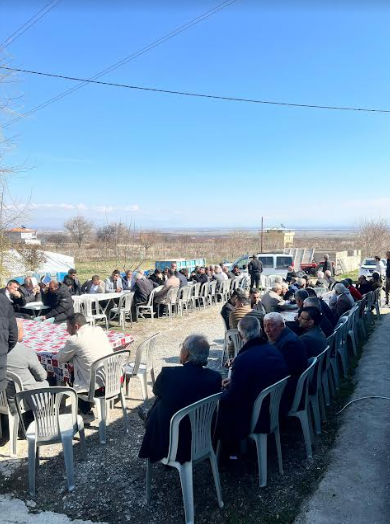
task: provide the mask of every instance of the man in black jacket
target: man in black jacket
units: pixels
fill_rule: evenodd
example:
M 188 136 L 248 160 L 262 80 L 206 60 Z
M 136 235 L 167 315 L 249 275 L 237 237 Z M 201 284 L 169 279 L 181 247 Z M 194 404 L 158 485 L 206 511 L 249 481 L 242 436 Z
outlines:
M 7 384 L 6 378 L 7 362 L 7 354 L 16 344 L 18 340 L 18 329 L 11 301 L 2 294 L 0 296 L 0 392 L 5 391 Z
M 15 313 L 19 313 L 22 307 L 26 305 L 26 297 L 20 289 L 19 283 L 15 280 L 9 280 L 5 288 L 0 289 L 0 293 L 6 297 L 11 304 Z
M 206 368 L 210 346 L 206 338 L 201 335 L 191 335 L 184 340 L 180 354 L 180 362 L 183 366 L 163 367 L 154 385 L 153 391 L 157 398 L 147 417 L 146 430 L 139 455 L 140 458 L 149 458 L 153 463 L 167 456 L 169 445 L 169 438 L 170 420 L 177 411 L 195 402 L 221 391 L 221 375 L 217 372 Z M 176 460 L 182 464 L 191 459 L 191 433 L 189 421 L 184 419 L 180 426 L 180 437 Z
M 151 280 L 145 277 L 142 272 L 138 272 L 135 278 L 134 291 L 134 303 L 138 305 L 139 304 L 146 304 L 152 291 L 158 285 Z
M 251 278 L 250 288 L 254 287 L 259 288 L 261 274 L 263 270 L 263 266 L 262 262 L 258 260 L 258 257 L 254 254 L 251 261 L 248 265 L 248 272 Z
M 288 370 L 284 359 L 279 351 L 261 338 L 261 330 L 259 321 L 248 314 L 238 322 L 238 329 L 240 336 L 244 341 L 244 345 L 233 362 L 231 380 L 224 380 L 225 390 L 221 399 L 218 417 L 218 435 L 225 447 L 225 451 L 232 453 L 240 440 L 248 436 L 250 429 L 251 418 L 254 403 L 260 392 L 269 386 L 288 376 Z M 264 410 L 260 415 L 256 428 L 257 431 L 265 432 L 269 431 L 269 411 Z
M 223 306 L 220 313 L 225 323 L 226 329 L 227 331 L 229 328 L 229 319 L 230 313 L 234 310 L 236 302 L 237 297 L 243 298 L 247 298 L 244 290 L 238 288 L 238 289 L 234 290 L 230 298 Z
M 320 328 L 321 314 L 318 308 L 312 307 L 304 307 L 299 318 L 299 324 L 304 333 L 300 336 L 300 340 L 305 344 L 307 357 L 308 358 L 317 356 L 325 350 L 327 346 L 327 341 L 323 332 Z
M 43 304 L 51 309 L 42 316 L 43 320 L 54 317 L 56 322 L 61 322 L 66 320 L 68 316 L 74 315 L 73 300 L 67 288 L 64 284 L 60 285 L 56 280 L 51 280 L 48 287 L 42 294 Z

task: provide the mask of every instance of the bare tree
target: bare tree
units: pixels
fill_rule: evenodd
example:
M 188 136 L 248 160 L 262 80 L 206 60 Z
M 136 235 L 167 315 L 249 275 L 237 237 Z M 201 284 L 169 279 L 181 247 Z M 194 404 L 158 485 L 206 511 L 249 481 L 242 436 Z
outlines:
M 64 223 L 64 228 L 69 232 L 72 239 L 78 246 L 80 249 L 84 242 L 88 239 L 93 229 L 93 222 L 90 221 L 82 216 L 78 215 Z
M 140 231 L 137 240 L 138 244 L 142 246 L 144 250 L 144 259 L 147 259 L 149 254 L 149 250 L 154 246 L 157 244 L 161 237 L 161 236 L 158 232 L 154 231 Z
M 24 266 L 27 271 L 36 271 L 42 264 L 46 262 L 46 257 L 42 249 L 38 245 L 32 244 L 19 243 L 16 247 L 16 249 L 20 256 L 22 262 Z
M 362 251 L 362 255 L 365 257 L 372 257 L 377 255 L 382 257 L 388 251 L 390 244 L 390 227 L 389 222 L 383 218 L 372 219 L 366 218 L 360 223 L 356 237 L 356 242 L 360 247 Z

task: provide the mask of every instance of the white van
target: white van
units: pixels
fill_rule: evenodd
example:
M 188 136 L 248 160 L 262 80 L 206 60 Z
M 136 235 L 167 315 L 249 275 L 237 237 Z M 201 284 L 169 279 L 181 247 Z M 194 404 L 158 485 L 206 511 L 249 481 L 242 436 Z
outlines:
M 263 270 L 262 275 L 280 275 L 285 279 L 287 275 L 287 270 L 288 266 L 293 266 L 293 256 L 281 253 L 275 254 L 269 253 L 264 254 L 258 254 L 258 259 L 262 262 L 263 266 Z M 252 255 L 245 255 L 240 257 L 236 261 L 232 263 L 231 268 L 236 265 L 238 266 L 242 273 L 248 273 L 247 267 L 252 258 Z

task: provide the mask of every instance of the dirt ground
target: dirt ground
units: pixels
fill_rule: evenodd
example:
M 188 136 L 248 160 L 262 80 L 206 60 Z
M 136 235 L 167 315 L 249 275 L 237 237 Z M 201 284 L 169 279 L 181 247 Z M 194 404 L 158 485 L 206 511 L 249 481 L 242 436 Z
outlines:
M 131 387 L 131 399 L 127 403 L 130 425 L 129 434 L 124 431 L 120 406 L 112 410 L 107 431 L 107 445 L 99 445 L 97 423 L 93 423 L 86 431 L 88 459 L 82 462 L 78 441 L 74 445 L 74 456 L 76 489 L 71 493 L 67 492 L 63 457 L 60 445 L 43 447 L 37 481 L 37 494 L 31 511 L 48 510 L 66 514 L 70 517 L 113 524 L 122 521 L 169 524 L 184 522 L 184 516 L 179 478 L 176 470 L 157 464 L 153 466 L 152 503 L 148 508 L 145 502 L 145 462 L 137 457 L 144 432 L 143 424 L 137 413 L 137 407 L 142 404 L 141 388 L 136 378 Z M 245 524 L 255 522 L 259 524 L 288 523 L 293 521 L 305 497 L 314 490 L 328 463 L 329 453 L 337 433 L 338 420 L 335 414 L 353 390 L 353 383 L 351 379 L 344 382 L 337 400 L 329 411 L 328 422 L 323 425 L 323 434 L 315 439 L 313 461 L 307 461 L 300 426 L 294 421 L 290 421 L 281 428 L 282 446 L 285 475 L 279 476 L 273 439 L 269 438 L 268 465 L 268 487 L 260 489 L 258 485 L 257 465 L 253 447 L 249 446 L 247 454 L 242 456 L 232 470 L 220 468 L 224 507 L 221 511 L 218 506 L 209 464 L 204 462 L 194 467 L 194 498 L 197 524 Z M 206 334 L 213 345 L 209 366 L 219 370 L 224 329 L 218 305 L 205 310 L 174 320 L 162 319 L 152 322 L 143 320 L 128 330 L 135 338 L 134 348 L 148 335 L 160 331 L 155 356 L 155 367 L 158 374 L 161 366 L 178 364 L 179 345 L 188 334 L 198 332 Z M 2 440 L 0 450 L 0 491 L 28 501 L 27 484 L 27 451 L 25 441 L 18 441 L 18 460 L 8 459 L 8 443 Z

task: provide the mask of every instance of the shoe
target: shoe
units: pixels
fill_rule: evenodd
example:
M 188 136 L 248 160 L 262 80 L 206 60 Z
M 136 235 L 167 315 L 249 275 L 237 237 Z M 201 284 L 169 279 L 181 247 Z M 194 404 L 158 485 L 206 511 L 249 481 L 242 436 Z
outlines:
M 91 411 L 86 414 L 81 414 L 82 417 L 85 425 L 89 425 L 90 424 L 95 420 L 95 416 L 92 411 Z

